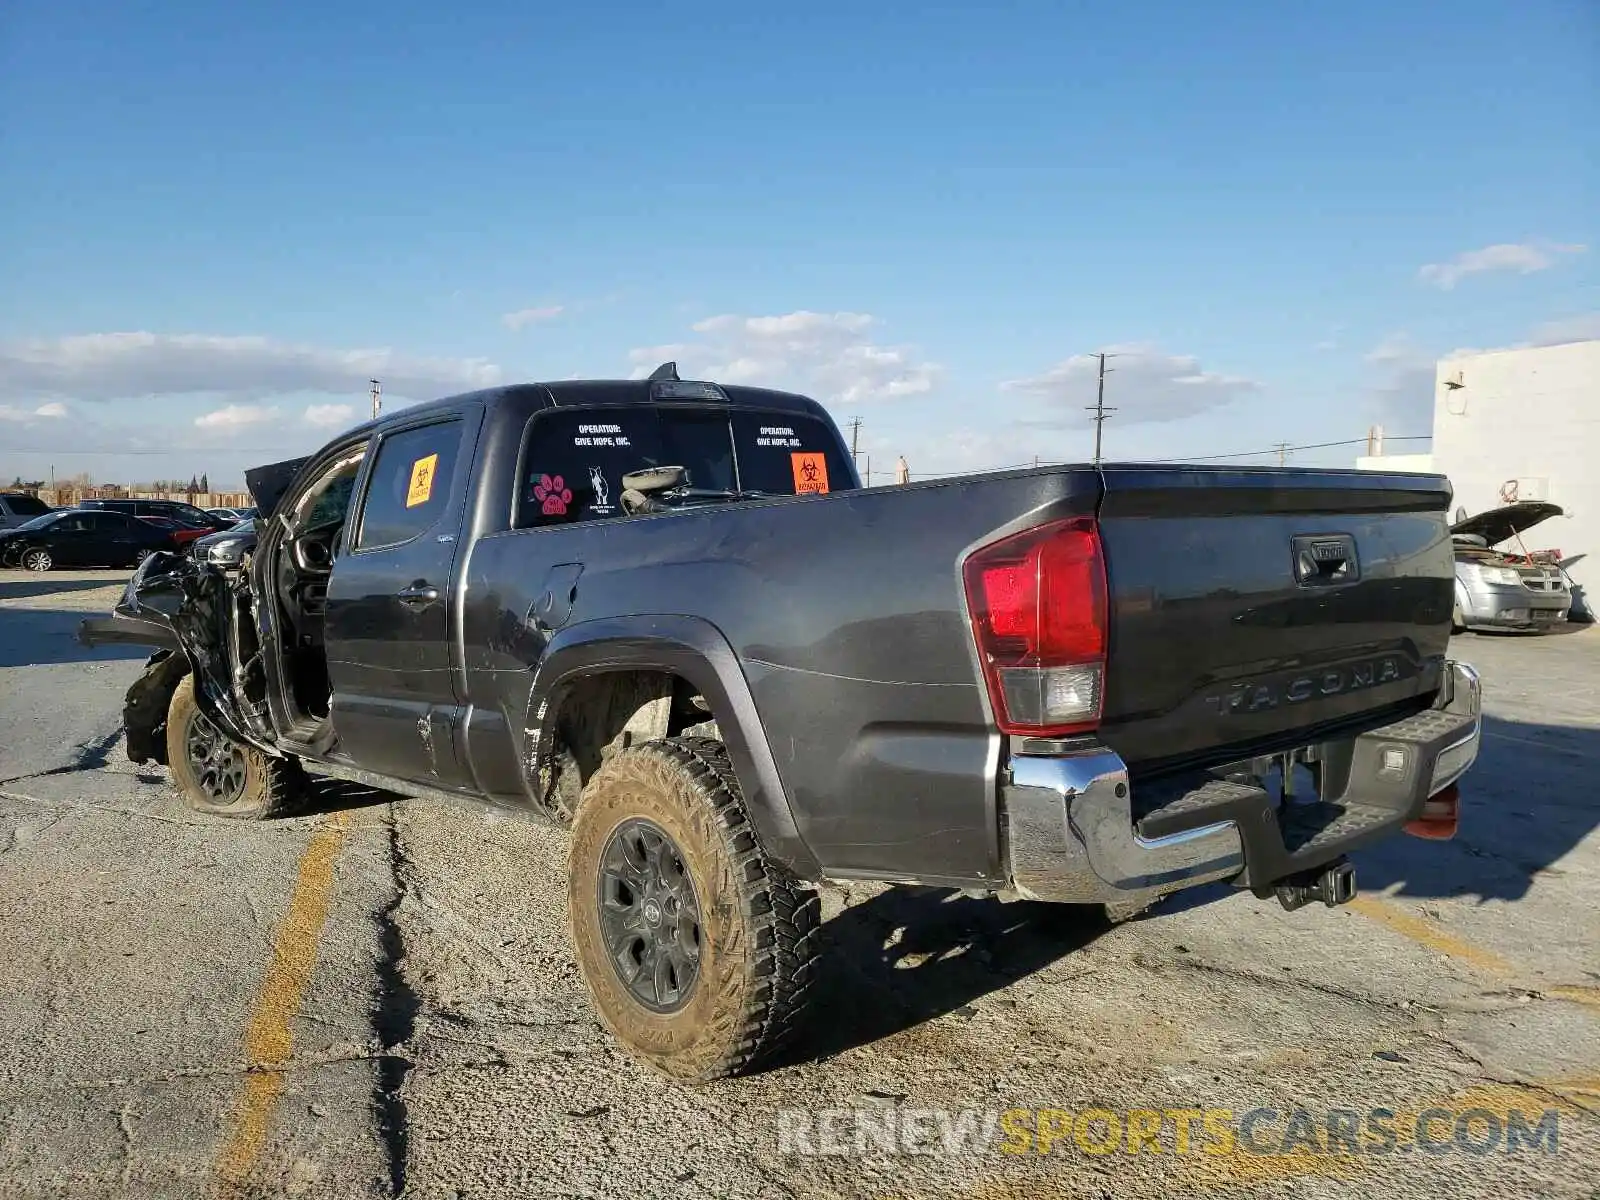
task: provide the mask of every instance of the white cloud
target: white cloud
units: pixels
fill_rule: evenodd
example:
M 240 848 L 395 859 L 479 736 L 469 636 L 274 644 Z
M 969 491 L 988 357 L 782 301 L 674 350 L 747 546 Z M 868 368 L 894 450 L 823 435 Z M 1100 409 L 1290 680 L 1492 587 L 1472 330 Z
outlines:
M 30 411 L 24 408 L 10 405 L 0 405 L 0 420 L 32 423 L 35 418 L 44 418 L 48 420 L 65 418 L 69 415 L 65 405 L 59 402 L 48 402 L 38 406 Z
M 264 337 L 130 332 L 89 334 L 0 345 L 0 398 L 39 394 L 98 401 L 163 394 L 210 393 L 238 396 L 256 396 L 298 392 L 366 392 L 370 378 L 381 378 L 386 394 L 423 399 L 500 383 L 500 368 L 482 359 L 438 358 L 402 354 L 388 348 L 344 350 L 284 342 Z
M 1260 389 L 1259 383 L 1248 378 L 1203 370 L 1195 357 L 1168 355 L 1148 345 L 1133 344 L 1107 347 L 1106 406 L 1117 410 L 1114 419 L 1123 425 L 1176 421 L 1218 408 Z M 1057 426 L 1087 424 L 1091 418 L 1085 408 L 1096 402 L 1099 361 L 1097 355 L 1082 354 L 1067 359 L 1036 376 L 1002 382 L 1002 389 L 1035 397 L 1050 406 L 1044 420 L 1033 423 Z
M 1586 314 L 1547 322 L 1534 329 L 1530 342 L 1532 346 L 1546 346 L 1581 341 L 1600 339 L 1600 312 Z
M 1374 369 L 1374 381 L 1370 386 L 1372 414 L 1392 436 L 1422 436 L 1431 432 L 1434 401 L 1436 356 L 1416 343 L 1408 333 L 1401 331 L 1387 335 L 1363 357 L 1365 362 Z
M 1446 291 L 1452 288 L 1462 279 L 1475 274 L 1494 272 L 1536 273 L 1553 267 L 1561 256 L 1580 254 L 1588 248 L 1583 245 L 1537 241 L 1524 243 L 1501 243 L 1462 253 L 1448 262 L 1423 265 L 1418 272 L 1419 279 Z
M 518 331 L 530 325 L 553 319 L 565 312 L 565 305 L 552 305 L 550 306 L 532 307 L 503 314 L 501 320 L 505 327 L 513 331 Z
M 202 415 L 194 419 L 194 425 L 203 430 L 222 432 L 235 432 L 266 423 L 276 419 L 277 409 L 248 405 L 231 405 Z
M 35 418 L 58 419 L 68 417 L 68 411 L 65 405 L 59 402 L 47 402 L 31 410 L 11 405 L 0 405 L 0 420 L 23 422 L 32 422 Z
M 307 406 L 303 415 L 306 423 L 319 428 L 343 428 L 354 424 L 355 407 L 347 404 L 313 404 Z
M 634 349 L 630 354 L 635 379 L 645 376 L 663 361 L 676 360 L 684 377 L 794 389 L 840 405 L 929 393 L 940 373 L 939 365 L 924 360 L 913 347 L 879 345 L 868 339 L 878 320 L 868 314 L 848 312 L 822 313 L 801 310 L 774 316 L 714 315 L 691 326 L 699 340 Z

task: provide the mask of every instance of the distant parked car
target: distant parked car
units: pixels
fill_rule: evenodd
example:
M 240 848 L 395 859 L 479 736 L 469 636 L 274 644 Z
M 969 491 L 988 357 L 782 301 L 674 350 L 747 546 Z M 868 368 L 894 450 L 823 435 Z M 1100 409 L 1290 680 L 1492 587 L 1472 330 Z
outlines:
M 0 531 L 0 566 L 21 568 L 41 572 L 57 567 L 136 566 L 154 552 L 176 549 L 169 532 L 121 513 L 69 509 L 49 512 L 13 529 Z
M 208 514 L 221 520 L 235 524 L 244 519 L 243 510 L 229 507 L 212 507 L 203 510 Z
M 206 535 L 190 543 L 187 554 L 192 558 L 229 569 L 241 566 L 245 555 L 254 550 L 257 539 L 254 519 L 244 522 L 232 529 Z
M 50 506 L 30 493 L 0 493 L 0 529 L 14 528 L 37 517 L 53 511 Z
M 1454 625 L 1458 629 L 1545 629 L 1566 622 L 1573 601 L 1557 556 L 1495 548 L 1553 516 L 1563 515 L 1561 507 L 1547 502 L 1521 502 L 1458 520 L 1451 528 L 1456 564 Z
M 143 516 L 136 519 L 167 532 L 176 547 L 180 549 L 190 543 L 209 535 L 210 531 L 203 527 L 185 525 L 169 518 L 156 516 Z
M 156 516 L 172 520 L 181 525 L 215 531 L 231 527 L 231 523 L 214 516 L 194 505 L 176 501 L 133 499 L 91 499 L 82 501 L 81 508 L 121 512 L 134 517 Z

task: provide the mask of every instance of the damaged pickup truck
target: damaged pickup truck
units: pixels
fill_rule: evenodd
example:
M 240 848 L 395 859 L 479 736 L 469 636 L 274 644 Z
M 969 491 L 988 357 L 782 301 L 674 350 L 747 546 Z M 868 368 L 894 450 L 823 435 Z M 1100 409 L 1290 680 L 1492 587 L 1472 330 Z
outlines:
M 1443 477 L 1365 472 L 1123 465 L 1050 467 L 863 489 L 836 426 L 814 400 L 777 391 L 680 380 L 670 363 L 647 380 L 512 385 L 407 408 L 342 435 L 310 458 L 250 473 L 261 516 L 243 571 L 160 554 L 140 568 L 113 616 L 86 621 L 83 638 L 161 646 L 127 700 L 128 753 L 167 763 L 189 803 L 201 811 L 260 818 L 292 805 L 310 772 L 418 795 L 469 799 L 570 824 L 569 895 L 573 946 L 602 1020 L 633 1053 L 673 1079 L 702 1080 L 754 1068 L 797 1027 L 816 965 L 821 880 L 906 881 L 1134 913 L 1174 891 L 1221 880 L 1292 907 L 1349 900 L 1355 888 L 1349 851 L 1393 833 L 1447 838 L 1457 823 L 1457 781 L 1478 755 L 1480 688 L 1472 668 L 1448 659 L 1454 571 Z

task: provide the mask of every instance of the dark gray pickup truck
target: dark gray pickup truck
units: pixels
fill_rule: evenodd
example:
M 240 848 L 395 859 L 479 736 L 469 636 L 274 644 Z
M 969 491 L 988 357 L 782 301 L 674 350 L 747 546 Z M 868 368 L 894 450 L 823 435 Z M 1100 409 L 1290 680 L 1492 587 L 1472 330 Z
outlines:
M 863 490 L 836 428 L 816 402 L 785 392 L 683 381 L 669 365 L 648 380 L 515 385 L 411 407 L 343 435 L 309 458 L 249 473 L 262 518 L 243 571 L 160 554 L 140 568 L 113 616 L 86 621 L 84 638 L 161 646 L 126 702 L 128 754 L 167 763 L 191 805 L 204 811 L 262 817 L 292 804 L 308 770 L 416 794 L 470 798 L 571 823 L 570 920 L 577 955 L 603 1021 L 635 1054 L 675 1079 L 698 1080 L 752 1068 L 796 1027 L 816 964 L 819 880 L 911 881 L 1135 912 L 1175 890 L 1222 879 L 1292 907 L 1354 894 L 1348 851 L 1387 834 L 1452 835 L 1459 778 L 1478 754 L 1480 689 L 1472 669 L 1445 658 L 1454 601 L 1447 481 L 1432 475 L 1126 465 L 1055 467 Z

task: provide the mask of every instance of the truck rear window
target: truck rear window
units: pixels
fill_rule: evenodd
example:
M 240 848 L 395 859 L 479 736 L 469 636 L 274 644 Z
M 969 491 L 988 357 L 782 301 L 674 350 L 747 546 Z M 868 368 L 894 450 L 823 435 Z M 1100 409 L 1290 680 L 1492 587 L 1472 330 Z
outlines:
M 51 511 L 50 507 L 36 497 L 26 494 L 5 494 L 4 499 L 5 505 L 14 515 L 30 517 L 42 515 Z
M 701 490 L 785 496 L 843 490 L 854 486 L 847 463 L 828 424 L 796 413 L 683 406 L 631 406 L 557 410 L 539 415 L 530 424 L 519 496 L 517 525 L 525 527 L 613 517 L 623 513 L 619 502 L 622 476 L 651 467 L 673 465 L 686 468 L 688 487 Z

